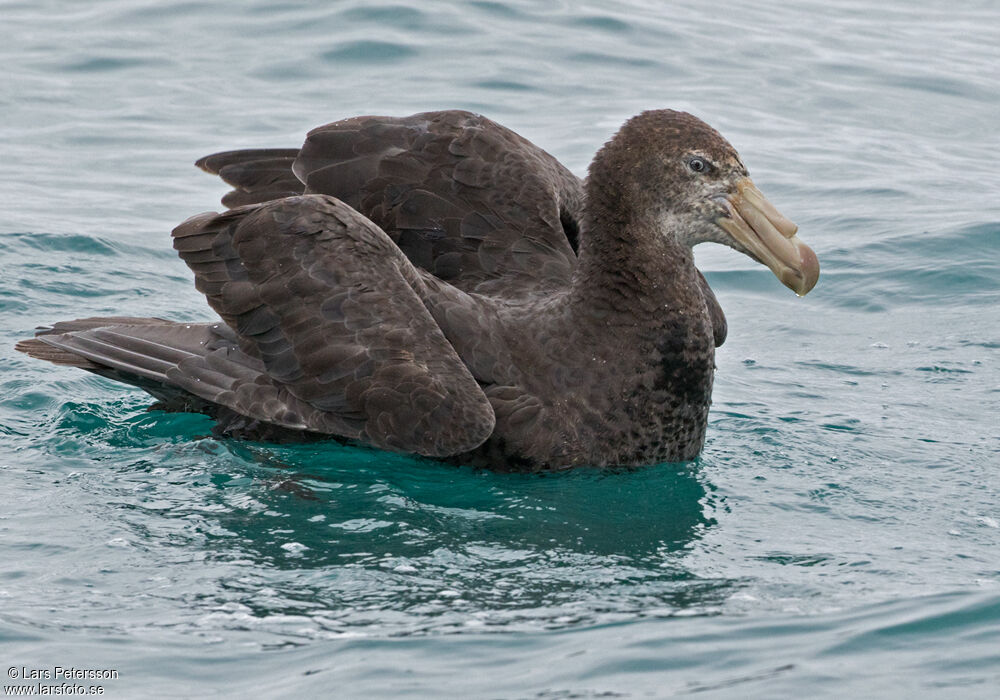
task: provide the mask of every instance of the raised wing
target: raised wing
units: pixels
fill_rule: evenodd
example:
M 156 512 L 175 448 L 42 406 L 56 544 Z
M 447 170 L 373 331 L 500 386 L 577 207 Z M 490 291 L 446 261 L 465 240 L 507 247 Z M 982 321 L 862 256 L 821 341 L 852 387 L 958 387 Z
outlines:
M 462 289 L 510 298 L 560 288 L 568 282 L 575 262 L 583 197 L 581 181 L 550 155 L 508 129 L 484 117 L 467 112 L 454 110 L 418 114 L 403 118 L 371 116 L 346 119 L 312 130 L 290 169 L 287 149 L 232 151 L 202 158 L 197 165 L 229 182 L 236 188 L 223 199 L 227 207 L 283 195 L 305 184 L 305 192 L 332 195 L 345 202 L 381 227 L 415 265 Z
M 195 273 L 196 285 L 232 331 L 240 352 L 260 363 L 263 374 L 291 399 L 252 406 L 250 417 L 285 425 L 298 419 L 304 429 L 358 439 L 375 446 L 439 457 L 468 450 L 483 442 L 493 430 L 494 416 L 486 397 L 426 309 L 417 291 L 422 287 L 418 273 L 384 232 L 341 202 L 327 196 L 307 195 L 241 208 L 219 215 L 210 212 L 190 219 L 173 231 L 174 246 Z
M 304 184 L 293 174 L 292 167 L 299 149 L 251 149 L 222 152 L 203 157 L 196 162 L 196 166 L 212 174 L 217 174 L 221 179 L 235 188 L 222 198 L 223 205 L 230 208 L 265 202 L 275 199 L 303 194 Z
M 295 162 L 293 171 L 306 185 L 306 191 L 336 195 L 382 227 L 415 264 L 462 289 L 510 297 L 520 293 L 561 287 L 568 282 L 575 260 L 575 246 L 582 203 L 582 183 L 550 155 L 508 129 L 484 117 L 463 111 L 427 112 L 402 118 L 355 117 L 311 130 Z

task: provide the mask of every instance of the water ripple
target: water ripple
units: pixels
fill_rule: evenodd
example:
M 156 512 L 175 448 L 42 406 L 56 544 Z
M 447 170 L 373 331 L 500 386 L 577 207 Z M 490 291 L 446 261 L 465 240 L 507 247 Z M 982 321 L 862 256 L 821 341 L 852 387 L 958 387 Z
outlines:
M 998 484 L 1000 204 L 994 133 L 998 99 L 994 2 L 965 3 L 961 12 L 924 1 L 677 4 L 616 0 L 600 4 L 501 2 L 196 3 L 51 1 L 4 4 L 0 250 L 0 494 L 0 639 L 13 665 L 105 664 L 123 672 L 109 692 L 129 696 L 311 696 L 349 687 L 353 695 L 504 697 L 659 696 L 700 692 L 740 697 L 886 696 L 991 697 L 997 684 Z M 716 356 L 718 367 L 705 451 L 691 464 L 542 476 L 497 475 L 338 445 L 278 446 L 216 440 L 207 417 L 151 412 L 145 394 L 68 368 L 42 365 L 12 349 L 34 326 L 63 318 L 118 313 L 203 321 L 213 315 L 169 245 L 169 229 L 193 213 L 218 207 L 225 185 L 191 168 L 205 152 L 255 146 L 295 146 L 310 127 L 354 114 L 403 114 L 447 107 L 472 108 L 515 128 L 583 176 L 594 153 L 627 117 L 643 109 L 672 106 L 704 117 L 737 146 L 756 181 L 818 253 L 824 273 L 811 295 L 797 300 L 762 266 L 720 245 L 696 250 L 729 321 L 729 337 Z
M 325 52 L 321 56 L 322 60 L 334 63 L 386 63 L 397 62 L 417 55 L 418 50 L 405 44 L 374 40 L 360 40 L 346 43 Z

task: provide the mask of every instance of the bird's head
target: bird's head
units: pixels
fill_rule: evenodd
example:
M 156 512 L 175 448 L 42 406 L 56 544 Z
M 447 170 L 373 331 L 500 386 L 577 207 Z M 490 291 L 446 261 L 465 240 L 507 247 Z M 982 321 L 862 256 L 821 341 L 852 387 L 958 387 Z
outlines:
M 809 292 L 819 279 L 819 264 L 814 252 L 796 236 L 797 226 L 781 214 L 753 183 L 736 150 L 717 131 L 690 114 L 668 110 L 646 111 L 629 120 L 597 156 L 591 168 L 590 181 L 601 178 L 597 185 L 605 194 L 618 196 L 617 210 L 629 216 L 641 216 L 653 222 L 660 233 L 688 246 L 710 241 L 724 244 L 767 266 L 781 282 L 801 296 Z

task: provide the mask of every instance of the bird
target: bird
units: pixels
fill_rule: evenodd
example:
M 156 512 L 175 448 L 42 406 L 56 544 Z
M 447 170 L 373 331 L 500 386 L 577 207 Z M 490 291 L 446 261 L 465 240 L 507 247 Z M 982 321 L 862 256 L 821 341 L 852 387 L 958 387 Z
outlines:
M 501 471 L 540 471 L 584 467 L 627 467 L 693 460 L 704 449 L 716 354 L 728 334 L 724 312 L 693 258 L 692 246 L 706 241 L 727 245 L 769 268 L 780 281 L 801 297 L 819 280 L 819 262 L 791 222 L 757 189 L 735 148 L 712 127 L 689 113 L 656 108 L 631 117 L 597 152 L 583 180 L 526 138 L 486 117 L 460 110 L 426 112 L 404 117 L 358 116 L 310 130 L 301 148 L 251 149 L 214 153 L 195 163 L 235 188 L 221 200 L 228 210 L 195 215 L 172 230 L 172 242 L 219 320 L 183 324 L 159 318 L 91 317 L 45 325 L 15 348 L 37 359 L 75 367 L 138 387 L 155 397 L 154 409 L 206 413 L 221 436 L 268 441 L 323 439 Z

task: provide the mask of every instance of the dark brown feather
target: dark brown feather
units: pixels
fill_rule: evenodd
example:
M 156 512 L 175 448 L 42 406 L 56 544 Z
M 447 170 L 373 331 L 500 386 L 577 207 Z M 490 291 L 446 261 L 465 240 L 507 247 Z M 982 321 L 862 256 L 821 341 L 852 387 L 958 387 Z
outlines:
M 292 171 L 292 165 L 298 154 L 298 149 L 248 149 L 222 152 L 203 157 L 196 162 L 196 166 L 212 174 L 216 174 L 234 189 L 223 197 L 222 203 L 229 208 L 264 202 L 280 198 L 302 194 L 304 187 Z
M 458 111 L 421 113 L 406 118 L 360 117 L 339 121 L 311 131 L 294 164 L 294 172 L 306 185 L 306 191 L 336 196 L 380 226 L 413 262 L 461 289 L 508 298 L 519 295 L 540 293 L 567 285 L 576 259 L 561 220 L 578 218 L 582 209 L 582 183 L 553 157 L 506 128 L 479 115 Z M 536 271 L 543 266 L 547 274 L 540 279 Z
M 341 202 L 326 196 L 308 195 L 191 219 L 173 232 L 182 259 L 193 255 L 196 285 L 206 293 L 210 304 L 237 334 L 240 350 L 262 362 L 265 374 L 294 400 L 288 403 L 309 430 L 354 438 L 382 447 L 437 456 L 468 450 L 486 439 L 493 427 L 492 410 L 476 383 L 426 309 L 417 291 L 423 288 L 416 270 L 382 231 Z M 269 421 L 256 406 L 247 415 Z M 205 262 L 207 250 L 220 252 L 217 260 Z M 360 416 L 366 421 L 360 431 L 355 424 Z
M 729 144 L 688 115 L 650 112 L 629 123 L 599 154 L 586 187 L 550 155 L 497 123 L 467 112 L 445 111 L 403 117 L 356 117 L 312 130 L 302 149 L 256 149 L 216 153 L 197 162 L 235 187 L 223 200 L 232 211 L 194 216 L 173 231 L 174 245 L 222 323 L 190 324 L 131 317 L 90 318 L 56 324 L 16 347 L 34 357 L 81 368 L 142 387 L 170 410 L 200 410 L 216 417 L 226 434 L 270 438 L 319 435 L 501 469 L 558 468 L 580 464 L 636 464 L 692 458 L 702 447 L 711 391 L 715 347 L 726 339 L 726 322 L 716 298 L 686 251 L 675 249 L 654 227 L 628 224 L 655 193 L 628 185 L 629 154 L 648 154 L 650 138 L 669 153 L 694 132 L 701 148 L 724 150 Z

